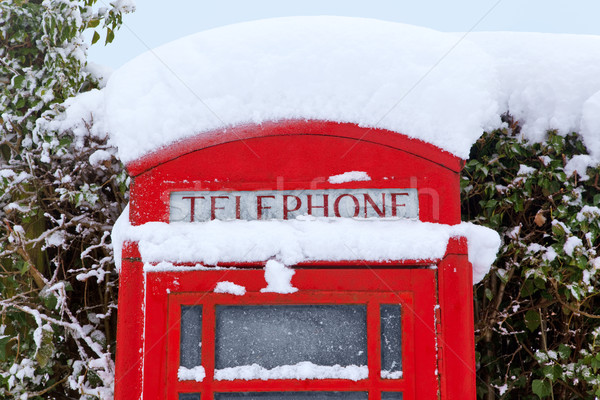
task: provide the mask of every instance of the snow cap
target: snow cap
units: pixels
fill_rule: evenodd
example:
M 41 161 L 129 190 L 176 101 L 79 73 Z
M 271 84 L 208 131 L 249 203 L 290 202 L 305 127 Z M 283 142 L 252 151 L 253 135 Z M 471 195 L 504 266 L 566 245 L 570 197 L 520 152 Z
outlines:
M 310 119 L 354 123 L 361 126 L 388 129 L 428 142 L 464 159 L 468 157 L 470 148 L 484 131 L 502 126 L 500 116 L 508 111 L 521 125 L 521 137 L 531 141 L 544 141 L 549 128 L 563 135 L 575 132 L 581 134 L 591 156 L 585 166 L 597 166 L 600 160 L 600 36 L 509 32 L 442 33 L 429 29 L 396 23 L 348 17 L 294 17 L 249 22 L 210 30 L 180 39 L 139 56 L 115 72 L 104 89 L 85 92 L 65 103 L 66 112 L 52 121 L 38 119 L 38 125 L 57 130 L 71 129 L 82 142 L 91 124 L 93 134 L 102 138 L 109 132 L 111 143 L 119 149 L 119 156 L 126 164 L 179 140 L 225 129 L 231 126 L 294 119 Z
M 112 75 L 105 90 L 105 103 L 109 132 L 123 162 L 128 163 L 162 147 L 188 137 L 237 125 L 292 119 L 309 119 L 352 123 L 395 131 L 433 144 L 462 158 L 467 158 L 471 146 L 486 128 L 499 124 L 498 107 L 494 96 L 497 91 L 493 60 L 475 45 L 454 35 L 414 26 L 368 19 L 341 17 L 293 17 L 257 21 L 227 26 L 185 37 L 145 53 L 126 64 Z

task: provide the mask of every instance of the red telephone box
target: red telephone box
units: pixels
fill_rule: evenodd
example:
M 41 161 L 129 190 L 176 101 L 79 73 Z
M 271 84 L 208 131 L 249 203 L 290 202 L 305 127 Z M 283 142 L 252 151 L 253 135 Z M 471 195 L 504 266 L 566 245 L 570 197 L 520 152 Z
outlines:
M 146 246 L 142 237 L 130 237 L 123 247 L 119 302 L 116 399 L 224 400 L 235 399 L 367 399 L 372 400 L 475 399 L 475 365 L 472 304 L 472 272 L 465 238 L 451 237 L 440 250 L 435 227 L 460 224 L 459 175 L 463 160 L 432 145 L 390 131 L 357 127 L 353 124 L 313 121 L 284 121 L 197 135 L 127 165 L 132 180 L 129 218 L 134 229 L 143 226 L 149 236 L 153 230 L 174 229 L 173 233 L 155 240 L 154 247 Z M 284 229 L 298 229 L 298 252 L 285 267 L 269 252 L 288 233 Z M 290 290 L 270 290 L 264 264 L 286 270 Z M 436 241 L 436 250 L 425 256 L 428 240 Z M 217 231 L 229 239 L 213 243 Z

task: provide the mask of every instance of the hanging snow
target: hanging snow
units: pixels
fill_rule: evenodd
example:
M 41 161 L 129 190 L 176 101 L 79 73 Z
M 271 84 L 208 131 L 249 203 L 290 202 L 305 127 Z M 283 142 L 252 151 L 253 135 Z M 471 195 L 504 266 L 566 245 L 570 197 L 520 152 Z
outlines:
M 265 271 L 265 279 L 268 287 L 261 289 L 261 292 L 271 292 L 287 294 L 296 292 L 298 289 L 292 286 L 291 281 L 292 277 L 296 272 L 292 269 L 287 267 L 283 264 L 274 260 L 270 260 L 266 262 Z

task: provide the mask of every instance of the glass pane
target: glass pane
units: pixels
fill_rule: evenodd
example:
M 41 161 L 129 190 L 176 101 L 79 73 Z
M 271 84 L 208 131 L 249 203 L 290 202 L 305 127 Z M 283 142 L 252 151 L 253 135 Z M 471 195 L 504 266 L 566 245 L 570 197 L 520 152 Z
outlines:
M 180 393 L 179 396 L 179 400 L 200 400 L 200 394 L 198 393 Z
M 202 306 L 185 306 L 181 305 L 181 325 L 180 348 L 180 366 L 187 368 L 192 368 L 201 365 L 201 346 L 202 324 Z
M 401 392 L 383 392 L 381 398 L 383 400 L 402 400 L 403 398 L 403 396 Z
M 252 400 L 256 399 L 261 400 L 333 400 L 368 400 L 368 392 L 257 392 L 255 393 L 215 393 L 215 400 L 232 400 L 237 399 Z
M 269 369 L 284 365 L 292 365 L 307 361 L 320 366 L 332 366 L 338 364 L 342 366 L 358 365 L 362 366 L 367 364 L 367 346 L 366 305 L 261 305 L 257 306 L 216 306 L 216 369 L 256 364 Z
M 394 304 L 382 304 L 380 307 L 381 321 L 381 350 L 382 366 L 381 377 L 389 379 L 398 379 L 402 377 L 402 347 L 401 310 L 401 306 Z

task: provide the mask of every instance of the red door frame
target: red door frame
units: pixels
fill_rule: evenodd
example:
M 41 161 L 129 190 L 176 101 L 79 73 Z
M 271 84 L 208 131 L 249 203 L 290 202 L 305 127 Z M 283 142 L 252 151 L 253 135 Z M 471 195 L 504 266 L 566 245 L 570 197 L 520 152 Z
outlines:
M 377 390 L 403 391 L 405 400 L 428 398 L 435 394 L 437 388 L 435 350 L 431 345 L 436 338 L 433 310 L 436 303 L 436 275 L 434 269 L 328 268 L 297 269 L 291 283 L 300 290 L 292 294 L 261 293 L 260 289 L 265 287 L 264 271 L 255 269 L 177 272 L 147 272 L 145 367 L 144 393 L 160 393 L 161 389 L 169 400 L 176 399 L 177 390 L 203 392 L 203 400 L 213 399 L 210 391 L 227 391 L 338 390 L 363 391 L 373 389 L 370 400 L 379 399 Z M 362 381 L 328 380 L 212 381 L 214 334 L 214 304 L 324 304 L 367 304 L 368 352 L 369 378 Z M 179 331 L 177 307 L 182 304 L 203 304 L 203 334 L 202 357 L 207 376 L 202 383 L 177 381 Z M 379 375 L 380 365 L 380 331 L 379 308 L 381 304 L 402 304 L 403 340 L 403 380 L 382 379 Z M 248 292 L 243 296 L 213 293 L 216 282 L 228 280 L 245 286 Z
M 353 273 L 339 274 L 341 268 L 323 268 L 313 264 L 297 271 L 292 283 L 302 291 L 319 290 L 338 292 L 413 292 L 413 310 L 418 312 L 419 318 L 415 318 L 415 329 L 422 323 L 422 333 L 415 331 L 415 348 L 422 348 L 415 359 L 415 398 L 452 400 L 475 399 L 475 365 L 472 296 L 472 270 L 467 258 L 466 239 L 450 239 L 444 259 L 436 261 L 437 269 L 409 268 L 407 263 L 369 266 L 365 264 L 344 269 Z M 261 271 L 250 269 L 173 272 L 145 272 L 136 243 L 126 243 L 120 281 L 120 303 L 117 339 L 119 345 L 116 365 L 115 400 L 142 398 L 142 392 L 154 398 L 160 393 L 166 395 L 167 359 L 167 318 L 169 307 L 168 292 L 212 292 L 217 282 L 223 280 L 235 280 L 234 275 L 254 274 L 254 279 L 245 280 L 248 292 L 256 292 L 265 286 Z M 244 303 L 244 296 L 236 297 L 230 301 Z M 413 266 L 425 267 L 422 261 L 414 261 Z M 318 277 L 309 271 L 320 271 Z M 356 273 L 360 274 L 362 279 L 356 279 Z M 428 284 L 431 275 L 435 280 Z M 380 354 L 375 349 L 370 354 Z M 390 277 L 386 279 L 376 278 L 381 276 Z M 261 294 L 267 300 L 269 295 Z

